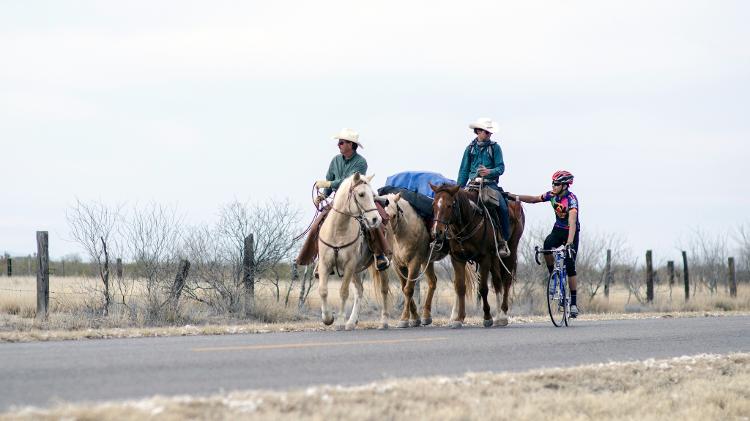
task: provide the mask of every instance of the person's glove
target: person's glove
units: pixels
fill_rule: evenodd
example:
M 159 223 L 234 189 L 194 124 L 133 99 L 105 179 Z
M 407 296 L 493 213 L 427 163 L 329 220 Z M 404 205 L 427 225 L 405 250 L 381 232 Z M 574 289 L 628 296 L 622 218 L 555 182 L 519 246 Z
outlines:
M 319 180 L 315 182 L 315 188 L 321 189 L 326 188 L 330 188 L 331 186 L 331 181 L 325 180 Z
M 314 199 L 314 203 L 316 207 L 318 207 L 320 203 L 326 199 L 326 197 L 324 194 L 320 194 Z
M 575 249 L 574 249 L 572 244 L 569 243 L 565 245 L 566 253 L 570 258 L 573 258 L 575 254 Z

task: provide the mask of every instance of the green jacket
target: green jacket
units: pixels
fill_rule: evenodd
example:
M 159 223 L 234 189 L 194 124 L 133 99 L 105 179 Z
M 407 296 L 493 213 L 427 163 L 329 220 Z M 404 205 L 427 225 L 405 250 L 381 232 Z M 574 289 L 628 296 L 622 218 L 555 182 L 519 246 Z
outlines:
M 457 179 L 457 184 L 462 187 L 466 185 L 468 181 L 476 178 L 480 164 L 486 168 L 491 170 L 489 175 L 485 176 L 484 179 L 492 183 L 497 184 L 499 180 L 499 176 L 504 173 L 505 167 L 501 148 L 495 141 L 479 142 L 475 138 L 466 148 L 462 159 Z
M 339 154 L 334 157 L 331 162 L 325 179 L 331 181 L 331 188 L 325 189 L 324 194 L 327 196 L 338 189 L 343 180 L 357 172 L 365 176 L 368 166 L 364 157 L 355 152 L 349 160 L 345 159 L 343 155 Z

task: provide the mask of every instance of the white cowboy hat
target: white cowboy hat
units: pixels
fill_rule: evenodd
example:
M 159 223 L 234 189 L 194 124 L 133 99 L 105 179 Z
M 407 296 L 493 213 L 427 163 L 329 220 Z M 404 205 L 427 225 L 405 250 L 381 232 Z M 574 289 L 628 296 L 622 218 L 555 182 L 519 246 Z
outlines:
M 468 128 L 475 129 L 481 129 L 493 134 L 499 130 L 498 124 L 489 118 L 478 118 L 475 122 L 470 124 Z
M 333 139 L 340 140 L 346 140 L 355 143 L 359 145 L 359 147 L 363 148 L 362 144 L 359 140 L 359 134 L 355 131 L 348 128 L 344 128 L 339 131 L 339 133 L 334 136 L 333 135 Z

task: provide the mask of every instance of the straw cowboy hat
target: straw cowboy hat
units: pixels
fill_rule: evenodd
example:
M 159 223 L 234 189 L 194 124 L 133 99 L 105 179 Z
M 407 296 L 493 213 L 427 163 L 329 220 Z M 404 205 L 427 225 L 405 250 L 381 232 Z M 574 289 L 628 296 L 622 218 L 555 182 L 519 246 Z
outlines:
M 359 145 L 359 147 L 363 148 L 362 144 L 359 140 L 359 134 L 355 131 L 351 129 L 347 128 L 343 128 L 337 135 L 333 136 L 333 139 L 350 141 Z
M 478 118 L 475 122 L 470 124 L 468 128 L 475 129 L 481 129 L 493 134 L 499 130 L 497 123 L 493 121 L 489 118 Z

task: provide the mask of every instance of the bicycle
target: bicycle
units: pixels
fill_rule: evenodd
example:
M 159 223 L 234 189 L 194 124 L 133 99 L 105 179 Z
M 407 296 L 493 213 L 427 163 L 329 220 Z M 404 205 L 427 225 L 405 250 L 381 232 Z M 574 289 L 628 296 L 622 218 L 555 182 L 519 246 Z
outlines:
M 568 250 L 563 246 L 550 250 L 544 250 L 535 245 L 535 260 L 538 265 L 542 265 L 538 258 L 540 253 L 552 253 L 554 257 L 554 268 L 548 279 L 547 286 L 547 301 L 549 314 L 554 326 L 559 327 L 564 326 L 569 326 L 570 320 L 570 312 L 571 300 L 566 269 L 564 261 L 568 254 Z M 570 250 L 571 254 L 574 251 Z

